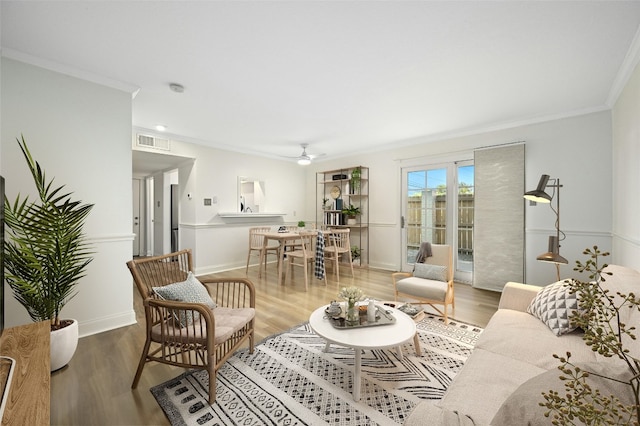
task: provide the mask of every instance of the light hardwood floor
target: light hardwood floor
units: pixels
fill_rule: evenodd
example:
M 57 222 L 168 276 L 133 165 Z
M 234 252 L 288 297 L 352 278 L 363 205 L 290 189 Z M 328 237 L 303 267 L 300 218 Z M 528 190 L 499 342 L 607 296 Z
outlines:
M 136 390 L 130 388 L 144 342 L 144 316 L 141 301 L 132 282 L 137 324 L 80 339 L 76 353 L 68 366 L 52 374 L 51 381 L 51 425 L 167 425 L 168 421 L 150 392 L 149 388 L 179 375 L 184 369 L 150 362 L 146 366 Z M 333 274 L 329 270 L 327 287 L 320 281 L 310 277 L 309 292 L 304 292 L 304 278 L 300 269 L 295 268 L 292 277 L 294 283 L 276 284 L 275 265 L 269 264 L 266 276 L 258 278 L 257 267 L 250 267 L 248 276 L 254 283 L 257 291 L 256 338 L 257 342 L 272 334 L 286 330 L 307 320 L 311 312 L 319 306 L 335 300 L 340 287 L 352 285 L 358 286 L 368 295 L 380 300 L 393 300 L 393 288 L 390 272 L 372 269 L 356 269 L 354 278 L 346 268 L 341 268 L 340 284 L 336 282 Z M 484 327 L 497 308 L 499 297 L 498 293 L 474 289 L 466 284 L 455 284 L 456 308 L 450 315 L 457 320 Z M 244 276 L 244 268 L 212 275 L 227 277 Z

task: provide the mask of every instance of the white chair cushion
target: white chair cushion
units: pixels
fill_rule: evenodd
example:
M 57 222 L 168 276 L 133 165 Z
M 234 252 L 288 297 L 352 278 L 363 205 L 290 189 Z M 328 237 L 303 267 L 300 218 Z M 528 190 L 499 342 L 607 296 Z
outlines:
M 448 286 L 446 282 L 415 277 L 409 277 L 400 280 L 396 283 L 396 287 L 399 292 L 431 300 L 444 301 Z
M 219 344 L 225 341 L 234 333 L 241 329 L 255 317 L 255 308 L 232 308 L 218 307 L 213 310 L 215 319 L 215 344 Z M 152 339 L 155 341 L 163 341 L 162 326 L 166 327 L 165 329 L 164 340 L 191 342 L 206 344 L 206 325 L 200 316 L 193 324 L 187 327 L 176 327 L 175 322 L 167 322 L 155 325 L 152 329 Z

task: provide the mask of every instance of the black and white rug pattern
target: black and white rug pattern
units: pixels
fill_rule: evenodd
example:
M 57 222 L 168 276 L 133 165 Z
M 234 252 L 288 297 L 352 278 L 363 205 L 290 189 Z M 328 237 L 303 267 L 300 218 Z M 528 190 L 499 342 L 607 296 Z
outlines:
M 391 425 L 402 424 L 415 405 L 424 399 L 435 400 L 442 398 L 449 384 L 463 365 L 483 329 L 451 320 L 447 326 L 439 317 L 426 316 L 417 325 L 423 355 L 417 357 L 412 342 L 403 345 L 403 356 L 400 360 L 396 349 L 362 351 L 361 401 L 354 401 L 351 393 L 354 350 L 333 345 L 329 352 L 325 352 L 325 341 L 314 334 L 306 324 L 267 339 L 256 347 L 253 354 L 241 351 L 232 356 L 218 372 L 216 404 L 208 405 L 208 378 L 206 372 L 195 370 L 152 388 L 151 391 L 173 425 Z

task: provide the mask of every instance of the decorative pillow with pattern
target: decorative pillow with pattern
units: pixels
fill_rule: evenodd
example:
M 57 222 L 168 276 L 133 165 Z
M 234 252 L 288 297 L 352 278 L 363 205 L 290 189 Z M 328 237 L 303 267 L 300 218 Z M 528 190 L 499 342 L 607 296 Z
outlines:
M 186 281 L 171 284 L 160 287 L 153 287 L 154 292 L 162 299 L 176 301 L 192 303 L 203 303 L 213 310 L 217 306 L 211 298 L 203 284 L 189 271 Z M 189 310 L 185 311 L 180 311 L 179 316 L 179 321 L 183 327 L 189 325 L 199 317 L 199 313 Z
M 570 318 L 573 312 L 578 310 L 578 298 L 576 293 L 571 293 L 566 279 L 549 285 L 540 290 L 527 308 L 527 312 L 539 319 L 548 326 L 555 335 L 559 336 L 570 332 L 578 328 L 571 323 Z
M 413 276 L 415 277 L 446 282 L 447 282 L 447 268 L 446 266 L 421 263 L 415 263 L 414 266 Z

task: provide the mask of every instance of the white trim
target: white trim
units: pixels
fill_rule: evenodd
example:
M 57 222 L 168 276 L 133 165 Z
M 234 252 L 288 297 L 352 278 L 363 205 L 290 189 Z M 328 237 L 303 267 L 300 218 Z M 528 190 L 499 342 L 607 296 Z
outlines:
M 573 230 L 569 230 L 563 229 L 561 230 L 565 235 L 577 236 L 586 237 L 584 236 L 597 237 L 611 237 L 614 235 L 610 232 L 606 231 L 591 231 Z M 548 235 L 555 234 L 556 230 L 551 228 L 547 229 L 541 228 L 526 228 L 525 231 L 528 234 L 533 234 Z
M 132 308 L 130 311 L 94 319 L 87 321 L 79 322 L 79 337 L 81 338 L 126 326 L 137 324 L 135 310 Z
M 251 219 L 257 217 L 261 218 L 262 217 L 274 217 L 285 216 L 287 213 L 249 213 L 227 212 L 219 212 L 218 216 L 226 218 L 234 218 Z
M 446 141 L 446 140 L 471 136 L 477 136 L 486 133 L 496 132 L 521 127 L 587 115 L 604 111 L 608 111 L 612 108 L 607 105 L 601 105 L 593 107 L 553 114 L 537 116 L 514 121 L 491 124 L 448 132 L 443 132 L 425 136 L 421 136 L 401 141 L 397 141 L 392 144 L 393 148 L 411 147 L 425 143 Z M 379 151 L 388 151 L 390 146 L 389 143 L 379 146 L 379 148 L 374 147 L 368 150 L 369 153 Z M 340 156 L 354 155 L 357 152 L 340 154 Z M 428 154 L 424 157 L 431 157 Z
M 100 244 L 103 243 L 126 242 L 133 242 L 134 238 L 135 238 L 135 234 L 131 233 L 127 233 L 125 234 L 98 235 L 96 235 L 87 237 L 87 241 L 90 243 Z
M 640 247 L 640 240 L 624 236 L 616 233 L 612 233 L 611 236 L 615 239 L 621 240 L 629 243 L 636 246 Z
M 638 28 L 621 66 L 615 78 L 606 101 L 606 103 L 609 108 L 613 108 L 636 67 L 640 61 L 640 28 Z
M 405 158 L 394 159 L 394 161 L 398 162 L 402 173 L 402 169 L 409 168 L 431 166 L 437 166 L 453 164 L 463 161 L 473 161 L 474 150 L 465 149 L 460 151 L 433 155 L 429 154 L 426 154 L 422 156 Z
M 133 84 L 120 81 L 75 68 L 50 60 L 38 57 L 12 49 L 7 48 L 3 48 L 1 52 L 2 56 L 6 58 L 11 59 L 73 77 L 101 85 L 126 92 L 131 94 L 132 100 L 136 97 L 140 90 L 138 86 Z

